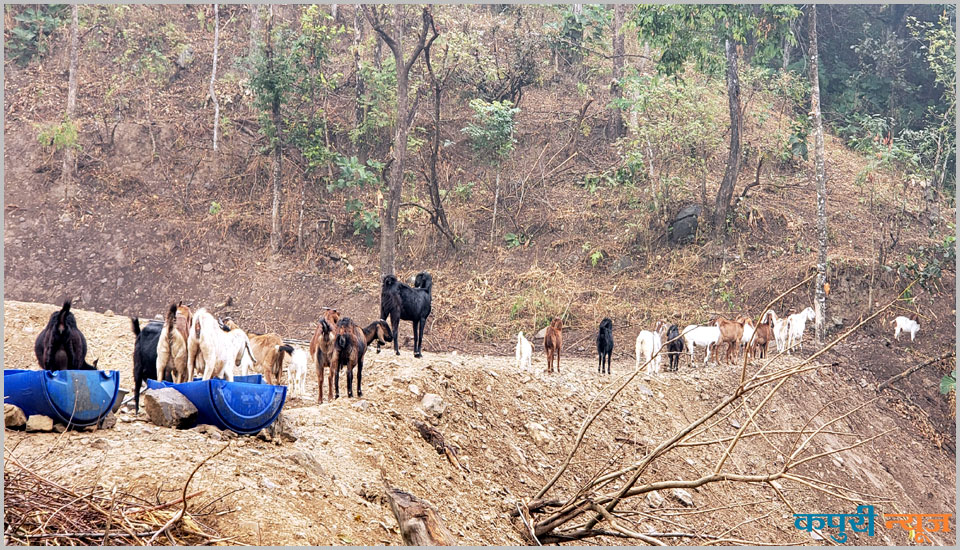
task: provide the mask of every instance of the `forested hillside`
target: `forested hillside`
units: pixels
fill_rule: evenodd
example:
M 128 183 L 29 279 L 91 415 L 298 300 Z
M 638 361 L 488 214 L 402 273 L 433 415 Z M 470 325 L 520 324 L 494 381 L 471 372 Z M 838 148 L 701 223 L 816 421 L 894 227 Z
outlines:
M 892 302 L 892 306 L 821 357 L 838 383 L 815 379 L 827 395 L 870 390 L 909 368 L 953 352 L 955 345 L 955 5 L 820 5 L 814 15 L 809 6 L 443 5 L 438 6 L 222 5 L 5 6 L 4 299 L 52 304 L 68 298 L 84 310 L 150 318 L 179 300 L 229 316 L 246 329 L 309 340 L 322 307 L 333 307 L 365 322 L 379 318 L 382 275 L 431 272 L 433 304 L 423 340 L 426 352 L 476 354 L 465 367 L 482 389 L 486 355 L 512 355 L 519 330 L 534 342 L 536 368 L 543 371 L 541 330 L 556 316 L 564 319 L 564 354 L 592 376 L 598 323 L 613 320 L 615 375 L 633 367 L 636 333 L 663 319 L 680 326 L 743 314 L 756 318 L 777 296 L 771 307 L 782 316 L 816 306 L 819 320 L 813 351 Z M 883 393 L 883 415 L 934 460 L 954 461 L 953 359 L 933 361 Z M 410 381 L 440 387 L 430 373 L 404 363 L 402 380 L 374 370 L 374 396 L 399 403 Z M 455 525 L 477 544 L 514 542 L 473 531 L 504 495 L 490 493 Z M 352 540 L 335 539 L 333 531 L 279 536 L 270 543 L 376 543 L 376 524 Z M 532 399 L 523 410 L 554 414 L 590 381 L 576 380 L 545 389 L 555 411 Z M 464 436 L 466 452 L 493 470 L 514 467 L 476 435 Z M 893 339 L 894 315 L 917 315 L 921 328 L 915 341 Z M 606 387 L 595 383 L 564 416 L 579 423 Z M 554 472 L 517 451 L 535 486 Z M 623 441 L 593 445 L 594 458 L 621 452 Z M 494 416 L 522 401 L 490 396 Z M 725 391 L 710 380 L 697 410 Z M 455 354 L 442 359 L 445 378 L 457 379 Z M 404 356 L 413 348 L 409 322 L 399 332 Z M 25 306 L 16 330 L 43 316 Z M 533 487 L 512 479 L 509 488 L 527 498 Z M 799 392 L 784 398 L 784 410 L 807 401 Z M 690 397 L 670 393 L 664 383 L 669 403 L 682 408 Z M 451 483 L 435 480 L 420 490 L 442 492 Z M 388 455 L 406 442 L 399 431 L 394 445 L 380 445 Z M 457 403 L 478 411 L 474 398 L 458 394 Z M 735 383 L 733 372 L 724 368 L 716 384 Z M 816 73 L 812 72 L 812 30 L 817 34 Z M 338 402 L 342 415 L 365 414 Z M 924 492 L 919 481 L 896 491 Z M 294 418 L 312 423 L 305 405 Z M 792 532 L 778 533 L 776 541 L 794 542 Z M 518 387 L 540 381 L 516 375 Z M 347 481 L 368 480 L 358 469 Z

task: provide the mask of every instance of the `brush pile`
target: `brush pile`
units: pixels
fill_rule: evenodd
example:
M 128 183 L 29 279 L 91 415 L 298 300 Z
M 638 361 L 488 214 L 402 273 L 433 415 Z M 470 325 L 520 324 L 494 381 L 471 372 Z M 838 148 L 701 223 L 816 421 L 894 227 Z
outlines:
M 59 484 L 21 464 L 11 453 L 5 451 L 4 480 L 4 545 L 147 545 L 157 542 L 161 544 L 200 545 L 216 543 L 230 544 L 228 539 L 220 537 L 215 531 L 198 521 L 197 516 L 217 512 L 211 507 L 219 498 L 198 508 L 194 515 L 186 513 L 185 500 L 201 495 L 202 491 L 161 504 L 154 504 L 129 494 L 116 487 L 109 489 L 96 486 L 88 487 L 70 487 Z

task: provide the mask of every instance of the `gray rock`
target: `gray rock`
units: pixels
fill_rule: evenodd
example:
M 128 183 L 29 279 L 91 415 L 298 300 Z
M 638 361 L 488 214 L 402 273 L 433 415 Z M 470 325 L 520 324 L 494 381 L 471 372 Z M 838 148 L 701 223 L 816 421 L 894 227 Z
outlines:
M 27 422 L 26 416 L 20 408 L 12 404 L 8 404 L 4 403 L 5 428 L 18 429 L 23 428 Z
M 266 488 L 271 490 L 274 489 L 278 488 L 278 485 L 272 481 L 268 478 L 263 478 L 261 481 L 261 485 Z
M 533 336 L 533 338 L 543 340 L 545 337 L 547 327 L 544 327 Z
M 99 425 L 99 429 L 111 429 L 115 427 L 117 422 L 117 419 L 113 412 L 110 412 L 101 420 Z
M 300 466 L 305 471 L 316 476 L 326 476 L 326 472 L 320 463 L 313 454 L 307 451 L 299 451 L 285 456 L 284 458 Z
M 682 503 L 685 506 L 690 507 L 694 507 L 694 502 L 691 494 L 687 491 L 683 489 L 679 488 L 674 488 L 672 491 L 672 496 Z
M 203 272 L 211 272 L 213 269 L 213 264 L 208 262 L 208 263 L 203 264 L 202 269 Z
M 698 227 L 698 217 L 702 211 L 702 207 L 698 205 L 691 205 L 682 209 L 670 224 L 668 231 L 668 237 L 671 243 L 676 244 L 683 244 L 691 241 L 695 238 Z
M 613 274 L 618 274 L 628 270 L 633 267 L 634 263 L 633 259 L 628 256 L 623 256 L 615 261 L 612 266 L 611 270 Z
M 90 443 L 90 447 L 100 450 L 109 450 L 111 447 L 110 443 L 106 440 L 102 438 L 99 438 Z
M 177 58 L 176 64 L 180 69 L 184 69 L 190 65 L 194 60 L 194 52 L 191 46 L 188 45 L 182 49 Z
M 431 393 L 426 393 L 421 400 L 421 406 L 424 411 L 436 417 L 441 417 L 446 408 L 446 405 L 441 396 Z
M 645 385 L 639 383 L 638 388 L 638 389 L 644 396 L 649 397 L 653 397 L 654 393 L 653 392 L 650 388 Z
M 30 415 L 27 419 L 25 424 L 27 432 L 48 432 L 53 430 L 53 419 L 43 415 Z
M 665 499 L 656 491 L 652 491 L 647 494 L 645 500 L 647 505 L 651 508 L 659 508 L 664 505 Z
M 368 411 L 371 405 L 366 399 L 361 399 L 351 405 L 351 408 L 361 411 Z
M 179 428 L 190 428 L 196 424 L 198 413 L 197 409 L 185 396 L 175 389 L 170 387 L 146 391 L 143 395 L 144 408 L 150 421 L 159 426 Z

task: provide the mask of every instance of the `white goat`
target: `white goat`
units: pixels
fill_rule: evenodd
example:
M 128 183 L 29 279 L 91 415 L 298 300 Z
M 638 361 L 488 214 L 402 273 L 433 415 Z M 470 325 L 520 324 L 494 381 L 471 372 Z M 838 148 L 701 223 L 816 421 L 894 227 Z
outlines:
M 519 370 L 523 370 L 524 364 L 532 371 L 532 358 L 533 348 L 531 343 L 526 339 L 521 330 L 518 334 L 518 339 L 516 349 L 516 365 Z
M 286 374 L 287 384 L 293 397 L 300 397 L 306 394 L 307 365 L 308 361 L 307 353 L 303 349 L 298 346 L 294 346 L 294 351 L 289 356 L 284 358 L 284 369 Z
M 685 345 L 689 350 L 691 358 L 691 365 L 693 364 L 694 358 L 695 346 L 706 347 L 706 355 L 704 361 L 704 365 L 708 363 L 711 353 L 711 349 L 713 349 L 722 336 L 719 328 L 715 326 L 688 325 L 682 332 Z
M 188 380 L 192 380 L 194 373 L 203 368 L 203 381 L 216 377 L 233 381 L 235 366 L 245 370 L 255 363 L 246 333 L 239 328 L 233 329 L 228 332 L 223 330 L 216 318 L 203 308 L 193 314 L 193 320 L 188 337 Z
M 802 339 L 805 327 L 807 321 L 813 321 L 815 318 L 815 313 L 812 307 L 808 307 L 799 313 L 788 316 L 786 323 L 788 328 L 787 351 L 789 352 L 795 345 L 802 352 Z
M 768 310 L 768 313 L 772 322 L 773 331 L 778 353 L 783 352 L 786 346 L 786 342 L 788 337 L 788 330 L 787 319 L 779 318 L 776 314 L 774 310 Z
M 658 329 L 652 332 L 644 330 L 638 334 L 635 347 L 636 359 L 636 363 L 635 368 L 639 368 L 641 361 L 641 355 L 646 363 L 646 370 L 647 374 L 659 373 L 661 364 L 661 355 L 657 354 L 655 358 L 651 361 L 651 356 L 661 348 L 661 336 Z M 660 328 L 659 322 L 656 329 Z
M 897 316 L 891 323 L 895 324 L 895 339 L 899 340 L 899 336 L 901 331 L 909 333 L 911 337 L 911 341 L 914 341 L 915 335 L 919 329 L 919 325 L 914 314 L 909 317 L 905 316 Z

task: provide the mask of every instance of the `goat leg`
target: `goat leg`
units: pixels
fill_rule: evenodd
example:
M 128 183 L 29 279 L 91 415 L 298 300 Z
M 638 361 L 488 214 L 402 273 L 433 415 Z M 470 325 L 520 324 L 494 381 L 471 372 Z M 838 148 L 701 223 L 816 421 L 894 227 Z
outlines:
M 360 398 L 362 397 L 362 391 L 361 386 L 362 376 L 363 362 L 362 357 L 358 359 L 357 374 L 357 397 Z

